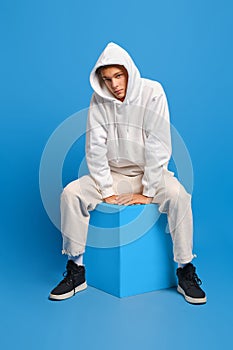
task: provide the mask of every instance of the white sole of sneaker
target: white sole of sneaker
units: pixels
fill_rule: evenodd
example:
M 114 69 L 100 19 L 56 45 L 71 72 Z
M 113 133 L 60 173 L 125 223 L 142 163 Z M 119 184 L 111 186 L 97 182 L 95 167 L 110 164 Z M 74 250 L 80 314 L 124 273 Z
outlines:
M 50 294 L 49 299 L 56 300 L 64 300 L 69 298 L 76 294 L 76 293 L 86 289 L 87 288 L 87 284 L 85 281 L 84 283 L 80 285 L 75 288 L 75 291 L 73 290 L 67 293 L 60 295 Z
M 206 297 L 202 298 L 193 298 L 189 296 L 186 295 L 184 290 L 178 285 L 177 290 L 179 293 L 183 295 L 186 301 L 192 304 L 203 304 L 207 302 L 207 298 Z

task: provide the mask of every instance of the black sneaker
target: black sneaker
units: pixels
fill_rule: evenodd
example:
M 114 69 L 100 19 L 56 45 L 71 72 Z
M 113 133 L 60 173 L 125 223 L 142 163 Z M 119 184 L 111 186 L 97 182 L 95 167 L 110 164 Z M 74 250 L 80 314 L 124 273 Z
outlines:
M 83 290 L 87 288 L 87 285 L 85 279 L 85 267 L 81 265 L 80 266 L 75 263 L 71 260 L 70 259 L 67 263 L 66 268 L 66 272 L 62 275 L 65 277 L 51 292 L 49 298 L 53 300 L 63 300 L 72 297 L 76 293 Z
M 187 302 L 191 303 L 192 304 L 202 304 L 206 303 L 207 299 L 205 293 L 200 287 L 202 283 L 195 272 L 196 270 L 193 264 L 189 263 L 183 268 L 177 268 L 178 284 L 177 291 L 183 295 Z

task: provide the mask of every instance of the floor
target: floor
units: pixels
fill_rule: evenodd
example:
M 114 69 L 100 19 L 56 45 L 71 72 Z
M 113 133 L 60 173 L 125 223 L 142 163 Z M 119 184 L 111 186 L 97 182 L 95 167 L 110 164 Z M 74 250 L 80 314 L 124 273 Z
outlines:
M 16 273 L 12 270 L 8 280 L 12 278 L 12 289 L 3 283 L 2 288 L 6 287 L 4 295 L 6 297 L 1 299 L 1 331 L 0 348 L 5 350 L 18 349 L 30 350 L 65 349 L 132 349 L 167 349 L 190 349 L 231 349 L 232 333 L 233 308 L 232 295 L 233 287 L 231 266 L 228 271 L 225 263 L 222 259 L 218 264 L 214 263 L 214 253 L 212 261 L 210 258 L 207 265 L 202 259 L 197 259 L 198 263 L 197 268 L 202 271 L 200 276 L 204 282 L 204 287 L 208 296 L 208 301 L 206 305 L 194 306 L 185 302 L 182 296 L 176 292 L 175 288 L 147 293 L 131 297 L 120 299 L 91 287 L 66 301 L 54 302 L 48 300 L 48 294 L 51 288 L 60 280 L 61 276 L 59 269 L 55 265 L 49 270 L 42 262 L 39 268 L 33 265 L 33 258 L 31 265 L 21 263 L 24 268 L 21 273 Z M 224 278 L 219 277 L 224 268 Z

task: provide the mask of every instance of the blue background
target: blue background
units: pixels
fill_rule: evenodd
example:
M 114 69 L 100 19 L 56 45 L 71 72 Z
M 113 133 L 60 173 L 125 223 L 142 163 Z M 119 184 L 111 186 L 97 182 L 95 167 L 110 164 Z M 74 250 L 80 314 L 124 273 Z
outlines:
M 0 67 L 1 167 L 1 329 L 0 345 L 2 349 L 49 349 L 52 345 L 61 350 L 64 346 L 109 349 L 123 348 L 167 349 L 220 348 L 229 348 L 232 302 L 233 279 L 232 274 L 232 167 L 232 77 L 232 11 L 232 1 L 159 1 L 146 0 L 142 2 L 128 1 L 54 1 L 8 0 L 0 3 L 1 61 Z M 109 41 L 114 41 L 127 49 L 134 59 L 142 76 L 160 81 L 166 91 L 170 108 L 172 122 L 183 138 L 192 158 L 194 173 L 193 205 L 195 224 L 195 251 L 198 255 L 196 263 L 209 299 L 206 306 L 195 308 L 187 304 L 172 290 L 151 293 L 121 300 L 91 288 L 76 297 L 62 303 L 52 303 L 47 300 L 48 291 L 60 280 L 60 274 L 64 269 L 65 259 L 60 254 L 61 237 L 48 218 L 41 203 L 38 181 L 40 159 L 45 145 L 52 132 L 64 119 L 81 109 L 88 107 L 91 94 L 89 74 L 99 54 Z M 139 262 L 144 263 L 141 255 Z

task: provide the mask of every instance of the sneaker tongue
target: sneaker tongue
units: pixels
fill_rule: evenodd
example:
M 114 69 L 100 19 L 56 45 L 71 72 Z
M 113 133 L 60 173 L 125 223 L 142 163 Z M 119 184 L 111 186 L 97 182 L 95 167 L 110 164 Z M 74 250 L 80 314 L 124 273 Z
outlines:
M 77 271 L 78 270 L 78 266 L 74 261 L 70 260 L 67 262 L 67 268 L 66 266 L 67 270 L 68 271 Z
M 186 265 L 183 269 L 184 271 L 191 272 L 195 272 L 195 267 L 190 263 Z
M 188 264 L 183 268 L 183 272 L 186 278 L 191 279 L 192 279 L 193 276 L 195 272 L 195 268 L 192 264 Z

